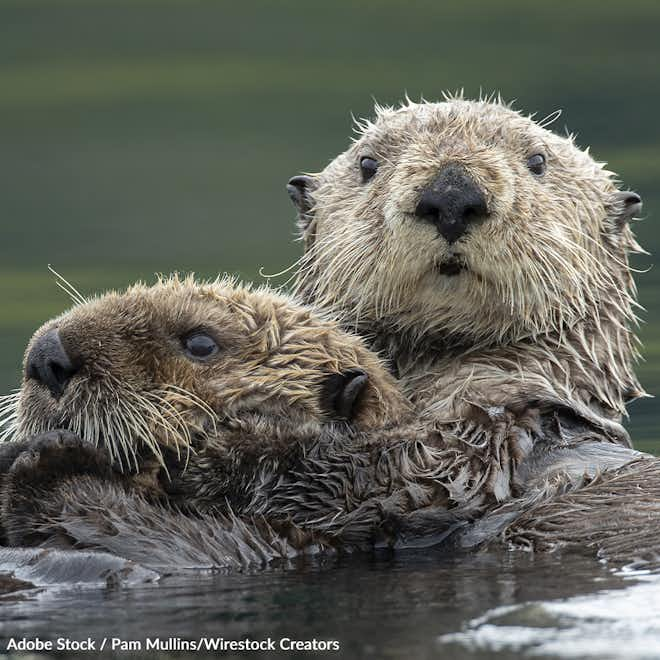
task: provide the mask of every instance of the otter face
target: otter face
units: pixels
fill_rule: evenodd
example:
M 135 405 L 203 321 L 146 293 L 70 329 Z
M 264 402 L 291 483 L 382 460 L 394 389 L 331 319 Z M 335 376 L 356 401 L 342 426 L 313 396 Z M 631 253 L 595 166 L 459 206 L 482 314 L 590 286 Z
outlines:
M 230 429 L 234 435 L 244 427 L 267 440 L 272 436 L 302 438 L 318 433 L 323 424 L 337 420 L 350 421 L 359 426 L 382 423 L 401 410 L 403 399 L 375 356 L 357 340 L 284 297 L 267 290 L 252 291 L 225 280 L 207 284 L 173 278 L 149 287 L 137 284 L 123 293 L 110 293 L 84 303 L 44 325 L 32 338 L 26 353 L 23 384 L 15 408 L 15 435 L 25 437 L 57 428 L 69 429 L 94 445 L 105 444 L 117 465 L 139 467 L 144 449 L 162 462 L 162 447 L 186 451 L 222 428 Z
M 504 342 L 564 328 L 589 315 L 601 313 L 603 299 L 630 317 L 628 251 L 637 248 L 626 221 L 641 210 L 638 195 L 618 191 L 609 172 L 566 137 L 561 137 L 500 103 L 451 99 L 443 103 L 410 103 L 398 109 L 378 108 L 375 121 L 361 123 L 357 141 L 318 175 L 294 177 L 287 188 L 299 211 L 299 221 L 306 247 L 299 275 L 298 290 L 306 299 L 342 315 L 353 326 L 441 337 L 450 343 Z

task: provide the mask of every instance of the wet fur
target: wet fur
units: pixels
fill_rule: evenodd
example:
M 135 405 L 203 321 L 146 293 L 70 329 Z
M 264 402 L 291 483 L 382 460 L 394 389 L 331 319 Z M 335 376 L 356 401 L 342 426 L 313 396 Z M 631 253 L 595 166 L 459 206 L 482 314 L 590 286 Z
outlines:
M 414 546 L 432 543 L 465 544 L 471 533 L 473 546 L 500 540 L 506 527 L 530 505 L 554 498 L 559 491 L 536 486 L 539 479 L 554 483 L 560 474 L 571 484 L 581 485 L 586 464 L 579 451 L 586 441 L 598 447 L 593 462 L 598 468 L 616 467 L 639 456 L 611 441 L 603 431 L 566 409 L 547 414 L 535 407 L 513 412 L 503 407 L 474 408 L 470 423 L 435 421 L 428 415 L 394 424 L 381 409 L 382 426 L 359 425 L 360 420 L 370 419 L 365 408 L 355 424 L 333 421 L 310 406 L 306 425 L 292 424 L 284 404 L 266 414 L 233 403 L 229 416 L 220 399 L 201 401 L 218 418 L 202 439 L 185 454 L 167 437 L 156 458 L 148 451 L 137 474 L 122 470 L 112 449 L 71 432 L 50 431 L 28 440 L 2 445 L 1 460 L 9 468 L 3 479 L 1 519 L 7 544 L 102 549 L 148 565 L 247 567 L 308 552 Z M 127 320 L 135 294 L 151 293 L 140 288 L 119 299 L 111 295 L 90 305 L 112 326 L 114 313 Z M 173 295 L 180 295 L 187 304 L 177 307 L 177 316 L 183 321 L 191 311 L 201 315 L 192 282 L 167 284 L 162 304 L 171 304 Z M 383 387 L 388 396 L 372 396 L 370 405 L 394 404 L 390 380 L 382 371 L 370 375 L 373 388 Z M 83 305 L 62 319 L 72 336 L 79 319 L 86 319 L 88 311 Z M 195 398 L 180 398 L 178 410 L 183 419 L 201 408 Z M 323 392 L 322 378 L 312 378 L 313 369 L 324 369 L 325 361 L 307 364 L 317 397 Z M 363 368 L 376 358 L 367 352 L 350 358 Z M 205 371 L 206 382 L 223 382 L 223 375 Z M 291 392 L 290 386 L 272 376 L 278 392 Z M 160 543 L 170 535 L 176 551 L 164 551 Z M 241 367 L 234 362 L 231 378 L 241 380 Z M 615 461 L 607 464 L 605 447 L 611 447 Z M 34 393 L 29 389 L 24 392 L 28 411 Z M 296 351 L 305 354 L 307 343 L 295 343 Z M 216 303 L 213 298 L 202 303 L 212 311 Z M 123 341 L 138 343 L 144 339 L 131 337 Z M 119 368 L 127 370 L 129 362 L 119 362 Z M 168 383 L 158 382 L 153 385 L 163 389 Z M 341 333 L 330 325 L 326 332 Z
M 464 548 L 504 542 L 544 550 L 581 545 L 580 539 L 590 539 L 583 547 L 615 561 L 626 561 L 624 540 L 614 544 L 616 526 L 602 526 L 604 517 L 628 521 L 627 531 L 635 527 L 635 553 L 627 558 L 649 559 L 657 545 L 655 529 L 644 524 L 643 514 L 628 511 L 637 500 L 654 520 L 656 487 L 644 477 L 658 478 L 659 460 L 604 441 L 598 434 L 569 418 L 538 419 L 538 435 L 521 439 L 527 454 L 514 457 L 502 455 L 498 466 L 491 447 L 465 444 L 436 434 L 410 441 L 410 434 L 421 435 L 421 429 L 401 429 L 377 436 L 329 427 L 314 443 L 291 444 L 286 455 L 264 457 L 256 470 L 247 469 L 245 454 L 237 450 L 235 458 L 207 456 L 208 464 L 193 462 L 180 477 L 190 485 L 205 479 L 208 501 L 200 494 L 191 506 L 189 498 L 152 496 L 123 475 L 111 470 L 108 456 L 73 435 L 56 431 L 40 438 L 14 462 L 5 481 L 3 518 L 9 543 L 106 550 L 155 569 L 197 567 L 248 568 L 313 552 L 369 550 L 375 547 L 403 548 L 445 544 L 449 547 Z M 515 464 L 510 491 L 516 496 L 499 502 L 493 490 L 502 478 L 502 466 L 508 471 Z M 607 489 L 614 482 L 629 497 L 607 498 Z M 568 495 L 582 502 L 581 509 L 563 508 Z M 602 484 L 600 496 L 591 500 L 590 484 Z M 223 484 L 231 485 L 224 500 L 218 496 Z M 574 527 L 561 524 L 562 510 Z M 588 518 L 579 515 L 590 506 Z
M 560 138 L 502 104 L 451 99 L 444 104 L 409 104 L 400 109 L 379 109 L 376 122 L 363 125 L 358 142 L 317 176 L 312 207 L 300 215 L 306 247 L 297 288 L 301 296 L 365 335 L 390 362 L 417 411 L 419 422 L 382 430 L 352 431 L 344 426 L 319 427 L 318 411 L 311 403 L 305 410 L 311 425 L 290 424 L 283 435 L 249 416 L 212 434 L 206 426 L 200 449 L 184 470 L 180 455 L 171 459 L 177 445 L 167 446 L 158 459 L 168 469 L 170 502 L 196 492 L 197 516 L 179 533 L 179 511 L 161 507 L 153 512 L 155 528 L 186 537 L 190 530 L 208 530 L 205 516 L 217 516 L 221 535 L 234 514 L 247 525 L 258 519 L 267 521 L 267 547 L 278 547 L 283 538 L 299 553 L 307 547 L 414 545 L 446 542 L 468 547 L 509 540 L 544 549 L 579 542 L 580 535 L 606 556 L 625 558 L 612 541 L 615 534 L 600 524 L 612 511 L 639 527 L 636 540 L 649 551 L 655 547 L 655 530 L 629 511 L 631 498 L 600 497 L 610 487 L 638 494 L 654 516 L 656 488 L 642 479 L 655 476 L 658 460 L 622 447 L 630 442 L 620 422 L 628 400 L 644 394 L 631 368 L 635 357 L 634 288 L 626 257 L 637 248 L 628 225 L 631 213 L 610 174 L 567 138 Z M 449 280 L 439 273 L 442 261 L 455 256 L 431 231 L 409 217 L 418 192 L 446 160 L 459 161 L 486 190 L 491 218 L 457 247 L 468 270 Z M 75 542 L 108 548 L 104 523 L 115 515 L 101 507 L 96 521 L 79 527 Z M 524 158 L 532 150 L 544 149 L 550 167 L 542 185 L 524 169 Z M 382 163 L 379 173 L 368 188 L 360 182 L 357 164 L 360 155 L 376 155 Z M 145 499 L 138 499 L 136 517 L 117 527 L 130 543 L 144 543 L 131 521 L 143 522 Z M 561 524 L 562 505 L 579 502 L 589 519 L 567 510 L 566 527 Z M 76 502 L 77 486 L 71 485 L 53 502 Z M 50 511 L 45 522 L 67 520 Z M 302 428 L 314 429 L 300 440 Z M 206 403 L 198 388 L 189 388 Z
M 288 470 L 279 473 L 276 465 L 263 465 L 267 483 L 255 476 L 252 499 L 191 507 L 151 498 L 122 475 L 108 469 L 109 457 L 72 435 L 55 432 L 38 440 L 14 462 L 3 489 L 8 542 L 59 548 L 79 548 L 107 551 L 156 570 L 213 567 L 240 570 L 311 553 L 371 549 L 375 547 L 414 548 L 441 544 L 462 549 L 502 543 L 535 550 L 579 549 L 616 562 L 658 564 L 657 523 L 660 519 L 659 492 L 660 460 L 613 444 L 567 422 L 558 439 L 557 419 L 542 421 L 543 430 L 515 476 L 520 495 L 501 504 L 487 495 L 485 484 L 468 481 L 465 458 L 441 445 L 392 437 L 378 443 L 367 437 L 328 433 L 310 448 L 295 447 Z
M 297 292 L 307 301 L 338 316 L 346 327 L 364 335 L 390 362 L 407 396 L 419 409 L 439 419 L 471 421 L 475 407 L 505 406 L 510 410 L 568 408 L 622 444 L 630 442 L 620 422 L 627 402 L 644 394 L 632 368 L 637 355 L 635 289 L 628 263 L 628 253 L 640 251 L 628 224 L 640 206 L 619 189 L 614 175 L 567 137 L 561 137 L 494 98 L 475 101 L 449 96 L 444 103 L 407 103 L 397 108 L 377 107 L 375 120 L 360 122 L 354 143 L 319 173 L 310 177 L 298 221 L 305 247 L 297 278 Z M 491 215 L 450 246 L 431 225 L 415 217 L 414 210 L 420 193 L 446 164 L 459 164 L 482 187 Z M 547 158 L 547 172 L 538 178 L 526 169 L 526 158 L 541 151 Z M 366 155 L 381 163 L 375 176 L 363 184 L 358 163 Z M 457 258 L 466 267 L 452 278 L 441 273 L 442 263 Z
M 219 434 L 239 442 L 242 424 L 255 426 L 266 444 L 286 443 L 288 435 L 313 438 L 325 424 L 343 416 L 328 406 L 328 396 L 336 397 L 336 379 L 360 369 L 367 373 L 350 419 L 356 427 L 368 428 L 395 422 L 408 413 L 409 405 L 376 355 L 366 348 L 362 339 L 340 331 L 336 324 L 270 289 L 253 290 L 224 278 L 207 284 L 172 276 L 150 287 L 138 284 L 123 292 L 113 292 L 79 304 L 37 330 L 25 354 L 42 335 L 56 327 L 69 355 L 83 364 L 61 398 L 55 399 L 43 385 L 26 374 L 20 393 L 7 397 L 0 409 L 0 418 L 5 417 L 5 436 L 18 440 L 65 427 L 94 446 L 105 446 L 120 471 L 141 471 L 164 465 L 163 452 L 170 451 L 183 461 Z M 182 337 L 201 329 L 213 336 L 219 346 L 218 354 L 206 362 L 192 360 L 183 353 Z M 328 380 L 333 384 L 329 395 Z

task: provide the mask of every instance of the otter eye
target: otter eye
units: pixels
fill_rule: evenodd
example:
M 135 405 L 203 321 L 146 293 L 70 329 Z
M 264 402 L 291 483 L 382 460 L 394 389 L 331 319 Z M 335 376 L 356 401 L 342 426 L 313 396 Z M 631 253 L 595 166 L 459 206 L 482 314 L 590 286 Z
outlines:
M 363 157 L 360 161 L 360 167 L 362 175 L 363 182 L 365 183 L 371 179 L 376 173 L 378 168 L 378 163 L 375 159 L 368 157 Z
M 533 174 L 537 175 L 541 175 L 545 172 L 546 168 L 546 160 L 544 155 L 540 154 L 534 154 L 527 159 L 527 167 Z
M 217 344 L 213 338 L 206 334 L 201 332 L 196 332 L 183 338 L 182 341 L 184 349 L 188 356 L 198 360 L 204 360 L 210 358 L 218 352 L 219 348 Z

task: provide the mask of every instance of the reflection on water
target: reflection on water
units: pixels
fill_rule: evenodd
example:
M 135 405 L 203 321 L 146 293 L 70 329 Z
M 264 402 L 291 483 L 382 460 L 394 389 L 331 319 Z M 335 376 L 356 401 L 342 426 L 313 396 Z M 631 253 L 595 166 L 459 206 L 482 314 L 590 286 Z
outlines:
M 0 600 L 0 649 L 5 649 L 10 637 L 98 639 L 108 636 L 145 641 L 147 637 L 194 639 L 203 636 L 237 639 L 291 638 L 301 640 L 339 640 L 340 652 L 335 657 L 413 658 L 436 657 L 469 658 L 519 658 L 519 649 L 542 648 L 545 657 L 559 656 L 562 649 L 551 641 L 571 640 L 607 629 L 613 616 L 618 622 L 618 634 L 608 636 L 610 648 L 622 650 L 630 637 L 636 635 L 637 643 L 659 643 L 660 606 L 654 606 L 660 591 L 653 583 L 636 585 L 636 581 L 606 569 L 591 558 L 576 556 L 555 557 L 514 552 L 492 552 L 462 557 L 447 557 L 440 553 L 427 552 L 347 558 L 247 574 L 169 576 L 155 583 L 109 588 L 89 586 L 52 586 L 26 593 L 13 592 Z M 630 610 L 614 609 L 619 593 Z M 520 643 L 512 644 L 506 635 L 513 630 Z M 584 613 L 580 614 L 580 603 L 586 603 Z
M 646 583 L 632 585 L 625 589 L 606 590 L 595 594 L 543 602 L 535 601 L 518 605 L 498 607 L 469 622 L 464 631 L 443 635 L 440 639 L 442 644 L 455 644 L 474 651 L 501 652 L 516 652 L 530 656 L 574 658 L 625 658 L 629 660 L 655 659 L 660 656 L 660 577 L 647 576 Z

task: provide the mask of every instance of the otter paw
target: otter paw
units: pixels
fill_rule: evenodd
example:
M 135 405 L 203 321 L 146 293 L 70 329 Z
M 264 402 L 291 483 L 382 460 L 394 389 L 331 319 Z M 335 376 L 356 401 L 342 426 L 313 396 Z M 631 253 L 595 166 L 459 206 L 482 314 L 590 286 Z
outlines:
M 25 449 L 14 461 L 7 473 L 0 491 L 0 544 L 34 546 L 46 540 L 52 541 L 58 535 L 48 527 L 70 503 L 70 496 L 77 488 L 77 477 L 87 475 L 103 481 L 112 477 L 110 461 L 104 452 L 99 450 L 72 433 L 64 430 L 48 432 L 25 441 Z
M 33 484 L 43 486 L 47 483 L 76 474 L 108 475 L 111 471 L 109 458 L 106 453 L 91 445 L 71 432 L 64 430 L 55 430 L 36 436 L 28 441 L 24 451 L 15 459 L 9 471 L 11 481 L 15 484 L 28 485 Z
M 29 448 L 29 441 L 9 441 L 11 442 L 0 443 L 0 485 L 2 480 L 9 470 L 18 456 Z

